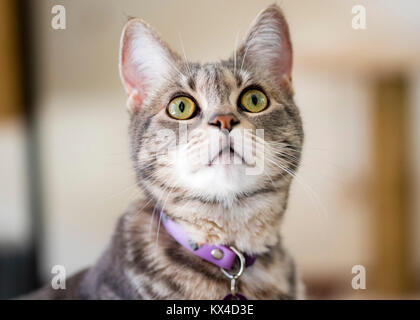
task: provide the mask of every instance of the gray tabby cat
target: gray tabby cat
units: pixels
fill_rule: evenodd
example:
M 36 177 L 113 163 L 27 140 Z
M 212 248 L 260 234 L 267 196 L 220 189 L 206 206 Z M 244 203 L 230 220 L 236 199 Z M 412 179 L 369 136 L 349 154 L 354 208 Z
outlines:
M 127 103 L 131 119 L 130 129 L 131 153 L 138 184 L 147 199 L 133 204 L 120 219 L 110 245 L 96 264 L 68 279 L 66 290 L 57 290 L 47 287 L 25 298 L 50 299 L 222 299 L 229 291 L 229 282 L 218 267 L 200 258 L 184 248 L 162 228 L 159 214 L 162 209 L 168 217 L 180 225 L 195 243 L 233 246 L 243 253 L 257 255 L 256 263 L 245 270 L 239 282 L 238 291 L 249 299 L 294 299 L 303 297 L 293 260 L 282 246 L 279 230 L 286 207 L 291 181 L 299 162 L 303 138 L 303 132 L 299 112 L 294 103 L 291 81 L 292 51 L 287 23 L 281 11 L 275 4 L 260 13 L 251 27 L 244 42 L 230 59 L 208 64 L 189 63 L 172 51 L 143 20 L 131 19 L 124 28 L 121 41 L 120 72 L 128 98 Z M 230 134 L 251 139 L 251 146 L 263 145 L 262 149 L 249 153 L 232 143 L 224 153 L 226 143 L 231 143 Z M 217 145 L 215 153 L 210 155 L 207 162 L 195 161 L 202 150 Z M 261 174 L 249 174 L 249 170 L 255 167 L 257 162 L 263 166 Z M 221 163 L 221 160 L 239 159 L 240 163 Z M 256 134 L 257 129 L 264 129 L 264 139 Z M 181 126 L 189 133 L 184 140 Z M 162 128 L 167 134 L 162 137 Z

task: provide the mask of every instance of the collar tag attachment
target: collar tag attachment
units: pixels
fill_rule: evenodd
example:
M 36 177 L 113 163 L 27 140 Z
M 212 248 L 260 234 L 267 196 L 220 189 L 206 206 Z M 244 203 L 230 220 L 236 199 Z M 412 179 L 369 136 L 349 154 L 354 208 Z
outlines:
M 242 295 L 241 295 L 237 292 L 238 290 L 238 282 L 240 277 L 243 273 L 246 263 L 246 261 L 244 255 L 238 250 L 233 246 L 230 246 L 230 248 L 236 255 L 239 259 L 239 264 L 240 262 L 239 268 L 237 272 L 233 274 L 229 273 L 226 269 L 221 268 L 222 273 L 230 280 L 230 289 L 231 293 L 226 296 L 225 296 L 223 300 L 248 300 Z

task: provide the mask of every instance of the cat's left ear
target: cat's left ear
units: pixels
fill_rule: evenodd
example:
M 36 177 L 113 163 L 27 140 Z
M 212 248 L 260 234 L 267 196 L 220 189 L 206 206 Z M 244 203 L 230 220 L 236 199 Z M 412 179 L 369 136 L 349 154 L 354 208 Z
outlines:
M 277 5 L 273 4 L 265 9 L 259 14 L 250 28 L 244 42 L 238 51 L 237 63 L 250 66 L 259 72 L 267 72 L 270 77 L 275 80 L 278 85 L 288 90 L 292 93 L 291 84 L 292 58 L 292 48 L 288 25 L 281 10 Z
M 131 113 L 140 110 L 145 100 L 154 90 L 158 89 L 164 79 L 169 77 L 170 73 L 179 60 L 179 56 L 172 51 L 169 47 L 146 22 L 140 19 L 132 19 L 127 22 L 124 28 L 121 39 L 120 48 L 120 57 L 119 66 L 121 79 L 128 96 L 127 105 Z

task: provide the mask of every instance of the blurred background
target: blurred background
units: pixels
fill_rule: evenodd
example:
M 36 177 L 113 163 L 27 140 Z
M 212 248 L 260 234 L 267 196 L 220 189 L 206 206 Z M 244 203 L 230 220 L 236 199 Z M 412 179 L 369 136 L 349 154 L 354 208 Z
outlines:
M 251 20 L 273 0 L 155 0 L 84 0 L 60 1 L 0 0 L 0 298 L 9 298 L 29 291 L 51 280 L 51 266 L 64 265 L 68 275 L 95 262 L 110 238 L 117 218 L 137 195 L 128 154 L 127 128 L 128 116 L 125 107 L 125 96 L 118 75 L 118 49 L 121 30 L 128 17 L 135 16 L 147 20 L 178 53 L 184 49 L 189 60 L 210 61 L 231 56 L 237 38 L 242 39 Z M 283 227 L 284 241 L 296 259 L 307 288 L 308 298 L 331 299 L 420 298 L 420 216 L 420 29 L 420 3 L 415 0 L 342 0 L 278 0 L 289 22 L 294 50 L 294 84 L 297 103 L 301 110 L 306 134 L 302 166 L 293 185 L 289 207 Z M 66 30 L 54 30 L 51 25 L 53 5 L 64 5 L 66 12 Z M 366 269 L 366 290 L 352 289 L 352 267 L 360 264 Z M 352 29 L 353 5 L 363 5 L 366 9 L 366 29 Z

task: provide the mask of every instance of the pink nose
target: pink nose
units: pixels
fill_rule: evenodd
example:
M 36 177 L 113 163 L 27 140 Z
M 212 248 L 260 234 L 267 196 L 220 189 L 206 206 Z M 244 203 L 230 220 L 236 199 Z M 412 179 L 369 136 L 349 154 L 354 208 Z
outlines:
M 233 126 L 239 123 L 239 120 L 232 114 L 227 114 L 225 115 L 217 115 L 212 118 L 209 122 L 210 125 L 214 125 L 219 127 L 222 131 L 224 129 L 230 131 L 232 130 Z

